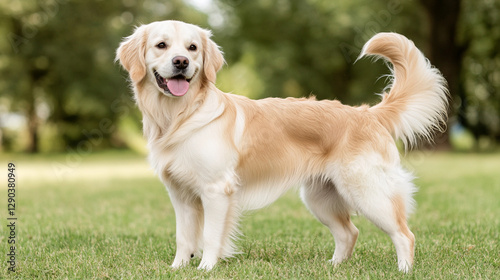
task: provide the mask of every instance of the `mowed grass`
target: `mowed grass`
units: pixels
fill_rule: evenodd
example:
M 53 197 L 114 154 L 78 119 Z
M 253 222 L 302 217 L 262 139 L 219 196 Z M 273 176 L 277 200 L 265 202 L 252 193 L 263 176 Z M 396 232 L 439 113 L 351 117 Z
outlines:
M 2 181 L 6 182 L 7 162 L 14 159 L 18 183 L 17 192 L 16 273 L 7 272 L 8 229 L 3 225 L 0 237 L 0 278 L 35 279 L 281 279 L 500 279 L 500 250 L 499 246 L 500 216 L 500 154 L 445 154 L 429 152 L 413 152 L 405 157 L 404 164 L 420 178 L 416 179 L 419 190 L 415 197 L 419 206 L 408 222 L 417 239 L 415 266 L 411 273 L 404 275 L 397 270 L 395 250 L 389 238 L 364 218 L 357 215 L 352 219 L 361 232 L 352 259 L 335 268 L 326 261 L 332 257 L 335 245 L 328 229 L 315 220 L 302 204 L 296 191 L 291 191 L 271 206 L 245 215 L 241 223 L 241 228 L 244 234 L 238 242 L 241 254 L 219 263 L 212 272 L 200 271 L 195 268 L 200 262 L 199 256 L 186 268 L 174 271 L 169 267 L 175 255 L 175 216 L 165 189 L 149 168 L 144 157 L 130 153 L 107 152 L 87 155 L 26 156 L 14 155 L 2 156 Z M 1 184 L 0 212 L 3 224 L 7 223 L 6 183 Z

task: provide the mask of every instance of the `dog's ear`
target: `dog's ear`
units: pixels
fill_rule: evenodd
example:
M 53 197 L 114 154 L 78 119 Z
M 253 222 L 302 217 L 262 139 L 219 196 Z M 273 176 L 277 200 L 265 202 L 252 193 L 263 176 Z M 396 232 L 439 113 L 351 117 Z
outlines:
M 222 51 L 221 51 L 219 46 L 209 38 L 213 35 L 209 30 L 202 30 L 203 52 L 203 61 L 204 65 L 203 69 L 204 73 L 204 77 L 210 82 L 215 83 L 216 79 L 216 74 L 222 67 L 225 62 Z
M 141 81 L 146 75 L 145 53 L 146 49 L 146 41 L 147 36 L 146 31 L 146 26 L 144 25 L 137 28 L 132 35 L 126 37 L 117 50 L 116 60 L 119 60 L 123 67 L 128 71 L 133 82 L 137 83 Z

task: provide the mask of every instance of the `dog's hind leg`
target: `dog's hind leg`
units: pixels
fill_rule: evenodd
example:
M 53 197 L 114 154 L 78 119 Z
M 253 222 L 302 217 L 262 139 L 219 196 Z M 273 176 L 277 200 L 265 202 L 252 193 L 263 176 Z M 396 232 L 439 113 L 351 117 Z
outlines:
M 350 210 L 347 204 L 339 194 L 334 184 L 330 181 L 326 181 L 318 179 L 312 179 L 301 188 L 301 198 L 305 204 L 318 220 L 328 227 L 334 238 L 335 242 L 335 249 L 334 254 L 331 260 L 332 264 L 338 264 L 347 259 L 351 256 L 358 236 L 359 231 L 350 220 Z
M 405 273 L 410 271 L 413 263 L 414 255 L 415 238 L 413 234 L 409 229 L 407 225 L 405 206 L 401 195 L 397 194 L 391 197 L 387 197 L 381 196 L 377 198 L 373 198 L 373 203 L 366 203 L 360 202 L 357 209 L 369 220 L 390 236 L 396 249 L 399 270 L 405 272 Z
M 406 272 L 410 271 L 413 263 L 414 255 L 415 237 L 409 229 L 407 225 L 407 215 L 411 210 L 413 202 L 412 195 L 415 190 L 414 185 L 410 182 L 413 178 L 411 174 L 405 171 L 399 166 L 372 162 L 364 160 L 362 162 L 358 162 L 341 170 L 336 182 L 339 192 L 354 209 L 362 214 L 369 220 L 390 236 L 395 246 L 398 259 L 398 266 L 400 271 Z

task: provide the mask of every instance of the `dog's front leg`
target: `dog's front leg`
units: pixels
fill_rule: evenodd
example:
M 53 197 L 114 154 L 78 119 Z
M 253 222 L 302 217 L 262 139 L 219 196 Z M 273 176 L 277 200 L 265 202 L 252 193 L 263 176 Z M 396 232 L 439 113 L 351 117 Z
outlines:
M 203 256 L 198 269 L 211 270 L 215 265 L 220 257 L 221 257 L 223 245 L 227 242 L 226 238 L 229 238 L 228 234 L 229 228 L 225 228 L 231 225 L 228 221 L 230 218 L 233 205 L 232 200 L 233 199 L 232 192 L 227 190 L 230 188 L 229 183 L 219 184 L 210 186 L 202 193 L 201 198 L 203 206 L 204 214 L 203 245 Z
M 199 198 L 192 198 L 191 200 L 181 199 L 180 195 L 174 190 L 169 190 L 172 204 L 174 207 L 176 219 L 176 245 L 177 245 L 175 258 L 172 265 L 173 268 L 178 268 L 188 264 L 191 258 L 198 250 L 198 242 L 203 226 L 203 210 L 201 206 L 201 202 Z

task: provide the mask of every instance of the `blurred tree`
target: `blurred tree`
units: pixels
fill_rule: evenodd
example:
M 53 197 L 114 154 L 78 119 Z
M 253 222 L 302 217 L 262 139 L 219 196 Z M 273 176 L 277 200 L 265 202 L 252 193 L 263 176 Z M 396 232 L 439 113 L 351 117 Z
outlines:
M 449 115 L 454 114 L 453 96 L 460 96 L 460 73 L 462 66 L 462 58 L 465 47 L 458 44 L 458 31 L 457 26 L 461 8 L 461 0 L 420 0 L 428 17 L 429 25 L 429 36 L 428 40 L 430 48 L 427 56 L 434 65 L 440 70 L 447 81 L 450 94 L 450 102 Z M 443 149 L 451 149 L 451 144 L 448 130 L 443 133 L 438 133 L 435 137 L 434 141 L 438 148 Z
M 0 0 L 0 31 L 7 40 L 0 45 L 0 74 L 2 81 L 0 85 L 4 90 L 3 97 L 8 100 L 10 109 L 24 112 L 28 122 L 29 152 L 38 152 L 39 146 L 40 124 L 45 121 L 55 127 L 63 149 L 89 149 L 88 145 L 99 146 L 108 145 L 116 129 L 117 119 L 122 112 L 133 108 L 132 104 L 118 104 L 131 99 L 121 97 L 125 94 L 129 97 L 130 91 L 126 78 L 126 73 L 119 70 L 119 66 L 113 62 L 116 48 L 123 37 L 132 34 L 133 25 L 163 19 L 189 19 L 195 23 L 202 24 L 206 19 L 206 15 L 187 6 L 180 0 L 166 2 L 149 0 L 134 0 L 110 1 L 90 0 L 86 1 L 56 0 L 39 1 L 35 0 L 17 1 Z
M 338 99 L 349 104 L 376 103 L 380 98 L 372 93 L 382 91 L 386 84 L 386 80 L 377 78 L 389 72 L 383 63 L 372 64 L 368 59 L 354 62 L 365 42 L 378 32 L 385 31 L 392 31 L 408 34 L 415 34 L 415 41 L 422 42 L 421 26 L 416 26 L 413 22 L 424 22 L 422 14 L 415 13 L 417 6 L 414 2 L 397 0 L 385 1 L 371 1 L 368 5 L 366 0 L 338 1 L 300 0 L 258 1 L 218 0 L 226 20 L 223 28 L 216 33 L 218 41 L 224 48 L 228 62 L 234 64 L 251 57 L 252 67 L 262 81 L 257 97 L 276 96 L 280 97 L 293 96 L 315 95 L 319 98 Z
M 336 98 L 357 103 L 367 100 L 364 90 L 371 94 L 379 71 L 365 72 L 358 76 L 360 68 L 352 64 L 363 44 L 352 46 L 356 36 L 363 37 L 374 30 L 364 30 L 366 26 L 360 26 L 359 30 L 352 30 L 355 21 L 369 21 L 372 10 L 383 9 L 381 2 L 374 2 L 369 9 L 363 8 L 360 1 L 242 1 L 220 0 L 227 16 L 225 28 L 216 33 L 218 41 L 224 48 L 227 60 L 232 64 L 245 57 L 251 56 L 255 70 L 264 85 L 261 92 L 255 97 L 279 96 L 277 97 L 293 96 L 297 97 L 312 94 L 320 98 Z M 353 80 L 367 74 L 372 78 L 367 87 L 353 86 L 355 93 L 351 88 Z M 375 24 L 375 30 L 382 27 Z M 373 100 L 377 97 L 371 96 L 368 100 Z M 379 90 L 383 86 L 379 83 Z
M 482 136 L 489 138 L 492 142 L 500 142 L 500 1 L 482 0 L 474 1 L 468 0 L 463 2 L 463 8 L 459 28 L 459 39 L 464 46 L 463 66 L 461 70 L 460 87 L 458 99 L 459 103 L 458 118 L 459 122 L 472 132 L 477 144 Z

